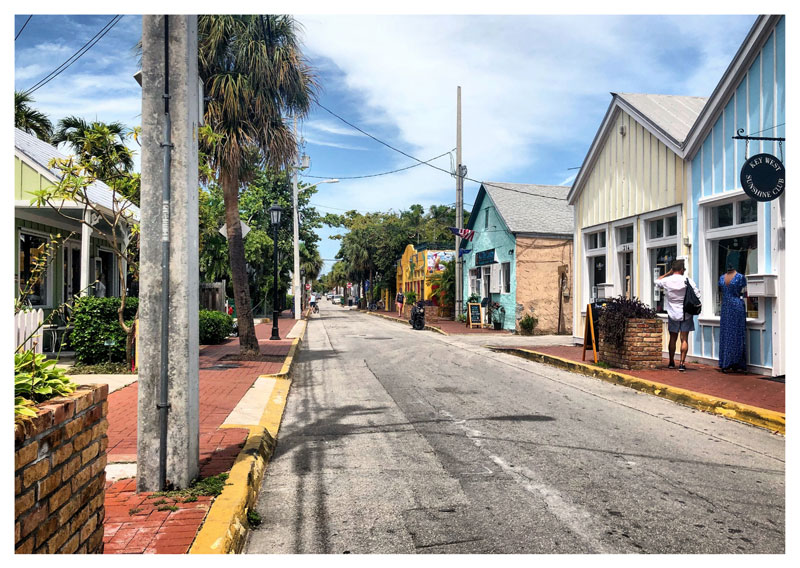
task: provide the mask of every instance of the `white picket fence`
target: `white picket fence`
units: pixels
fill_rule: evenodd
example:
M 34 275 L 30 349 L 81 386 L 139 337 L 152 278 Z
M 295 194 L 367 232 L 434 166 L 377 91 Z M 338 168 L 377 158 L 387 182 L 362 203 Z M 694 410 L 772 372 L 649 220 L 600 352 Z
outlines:
M 35 333 L 42 323 L 44 318 L 44 313 L 42 309 L 35 309 L 37 310 L 22 311 L 15 315 L 15 349 L 24 342 L 25 344 L 23 349 L 27 350 L 34 349 L 36 353 L 42 353 L 43 349 L 42 332 L 41 328 Z M 26 341 L 24 340 L 33 333 L 33 335 Z

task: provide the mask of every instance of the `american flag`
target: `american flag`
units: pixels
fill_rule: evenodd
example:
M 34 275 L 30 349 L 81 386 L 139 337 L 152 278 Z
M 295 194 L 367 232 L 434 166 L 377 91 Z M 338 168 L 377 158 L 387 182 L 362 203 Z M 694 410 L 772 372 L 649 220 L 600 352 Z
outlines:
M 472 241 L 474 236 L 475 232 L 474 230 L 464 229 L 460 229 L 456 227 L 449 227 L 449 230 L 454 234 L 458 236 L 467 241 Z

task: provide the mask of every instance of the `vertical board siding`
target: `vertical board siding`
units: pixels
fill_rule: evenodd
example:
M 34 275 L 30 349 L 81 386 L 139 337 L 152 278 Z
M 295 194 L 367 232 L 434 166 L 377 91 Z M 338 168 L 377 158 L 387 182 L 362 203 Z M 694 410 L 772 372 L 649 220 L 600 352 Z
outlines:
M 761 341 L 762 331 L 755 329 L 747 329 L 747 360 L 749 365 L 762 365 L 761 356 Z
M 765 298 L 765 318 L 764 331 L 762 344 L 763 352 L 763 361 L 765 366 L 772 367 L 773 363 L 773 338 L 772 334 L 773 328 L 773 302 L 776 301 L 772 298 Z
M 712 138 L 709 136 L 702 145 L 700 156 L 701 156 L 702 186 L 702 195 L 703 197 L 711 195 L 712 191 Z
M 665 145 L 640 125 L 628 114 L 619 110 L 609 132 L 603 141 L 599 155 L 576 203 L 578 229 L 591 226 L 682 203 L 684 182 L 682 178 L 684 170 L 682 161 Z M 619 133 L 620 126 L 625 126 L 626 134 L 623 138 Z
M 748 124 L 747 113 L 747 86 L 746 81 L 743 81 L 736 90 L 734 97 L 735 103 L 735 130 L 744 129 L 745 134 L 749 132 L 747 129 Z M 745 159 L 746 152 L 750 150 L 745 140 L 736 140 L 734 148 L 733 162 L 736 173 L 731 188 L 734 189 L 741 189 L 741 184 L 739 178 L 739 170 Z
M 723 159 L 725 163 L 723 186 L 723 190 L 727 190 L 736 188 L 740 185 L 737 181 L 737 164 L 734 151 L 734 141 L 732 137 L 736 135 L 735 118 L 736 101 L 734 96 L 725 107 L 723 129 L 724 141 Z
M 776 123 L 777 127 L 775 136 L 780 137 L 785 137 L 785 34 L 785 18 L 781 18 L 775 30 L 776 48 L 775 52 L 776 86 Z
M 724 191 L 723 182 L 723 166 L 724 144 L 722 136 L 722 121 L 719 119 L 712 129 L 712 150 L 713 154 L 712 161 L 712 194 L 717 194 Z
M 760 136 L 773 137 L 772 130 L 775 125 L 775 96 L 774 91 L 775 69 L 775 34 L 773 32 L 762 50 L 762 72 L 761 79 L 762 83 L 761 96 L 762 103 L 761 124 L 757 130 L 761 131 Z M 777 145 L 773 142 L 765 142 L 764 151 L 774 153 L 777 149 Z
M 748 125 L 745 133 L 751 134 L 760 130 L 761 118 L 760 105 L 761 107 L 761 55 L 759 55 L 754 62 L 747 73 L 748 93 Z M 750 146 L 750 155 L 762 152 L 761 147 L 759 142 L 752 142 Z
M 703 344 L 702 355 L 706 357 L 713 357 L 712 348 L 712 326 L 702 326 L 703 338 Z

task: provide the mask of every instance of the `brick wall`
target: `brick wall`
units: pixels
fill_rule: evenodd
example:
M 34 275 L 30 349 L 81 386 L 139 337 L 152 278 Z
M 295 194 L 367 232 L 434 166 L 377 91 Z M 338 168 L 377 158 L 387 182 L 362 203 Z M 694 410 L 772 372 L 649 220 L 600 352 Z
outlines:
M 662 363 L 662 336 L 663 326 L 660 319 L 651 320 L 647 319 L 630 319 L 628 321 L 623 346 L 619 348 L 606 342 L 601 339 L 600 343 L 599 358 L 613 368 L 630 369 L 650 369 L 655 368 Z
M 102 553 L 107 435 L 108 385 L 81 386 L 74 394 L 38 404 L 39 413 L 35 418 L 15 421 L 15 548 L 17 553 Z

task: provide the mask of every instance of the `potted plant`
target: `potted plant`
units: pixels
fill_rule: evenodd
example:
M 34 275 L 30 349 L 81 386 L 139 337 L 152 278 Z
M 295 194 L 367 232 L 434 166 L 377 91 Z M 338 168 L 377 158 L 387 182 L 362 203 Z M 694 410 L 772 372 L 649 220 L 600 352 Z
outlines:
M 492 323 L 495 330 L 501 330 L 503 324 L 505 315 L 505 311 L 504 307 L 497 302 L 493 302 L 489 304 L 489 311 L 490 319 Z
M 599 335 L 599 358 L 612 367 L 626 369 L 652 369 L 660 365 L 662 360 L 663 324 L 654 310 L 634 297 L 630 299 L 621 296 L 607 300 L 599 311 L 596 328 Z

